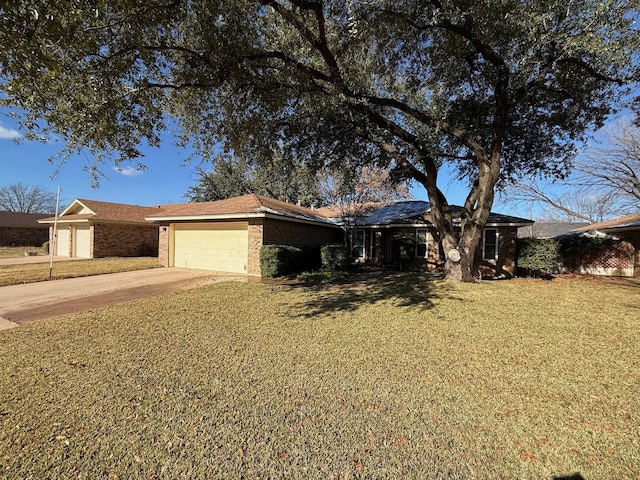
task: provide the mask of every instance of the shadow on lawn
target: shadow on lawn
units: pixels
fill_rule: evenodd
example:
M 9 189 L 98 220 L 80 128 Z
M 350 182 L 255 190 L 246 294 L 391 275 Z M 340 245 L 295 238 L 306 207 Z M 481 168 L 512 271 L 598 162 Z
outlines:
M 416 273 L 380 272 L 371 272 L 356 276 L 348 281 L 329 285 L 305 286 L 315 293 L 314 298 L 299 306 L 304 311 L 303 315 L 309 318 L 322 314 L 336 312 L 353 311 L 366 304 L 375 304 L 381 301 L 392 300 L 395 306 L 418 308 L 424 310 L 434 308 L 434 300 L 440 297 L 450 289 L 448 284 L 438 281 L 434 281 L 433 277 L 427 274 Z
M 585 479 L 580 473 L 576 473 L 568 476 L 556 476 L 551 480 L 585 480 Z

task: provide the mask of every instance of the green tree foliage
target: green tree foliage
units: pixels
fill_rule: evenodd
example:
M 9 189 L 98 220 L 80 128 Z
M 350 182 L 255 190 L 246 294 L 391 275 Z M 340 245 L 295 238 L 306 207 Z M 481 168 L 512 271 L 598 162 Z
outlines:
M 2 104 L 27 111 L 21 118 L 26 138 L 42 137 L 52 130 L 67 141 L 66 153 L 86 148 L 100 159 L 139 161 L 141 144 L 159 145 L 161 132 L 175 125 L 180 144 L 192 146 L 199 157 L 213 159 L 220 150 L 243 159 L 268 158 L 281 149 L 284 158 L 312 167 L 351 165 L 357 161 L 387 169 L 425 185 L 432 207 L 432 216 L 444 249 L 457 248 L 463 258 L 458 264 L 447 260 L 447 279 L 472 280 L 473 256 L 500 182 L 522 175 L 563 176 L 568 170 L 575 146 L 591 128 L 599 127 L 638 81 L 638 28 L 632 25 L 638 0 L 535 1 L 451 0 L 366 1 L 362 0 L 233 0 L 223 1 L 97 0 L 93 2 L 29 0 L 3 3 L 0 24 Z M 460 225 L 455 224 L 447 201 L 439 188 L 438 173 L 445 163 L 452 164 L 469 186 Z
M 214 165 L 212 171 L 207 171 L 200 167 L 196 168 L 196 173 L 198 177 L 196 184 L 189 188 L 185 196 L 192 202 L 197 202 L 214 201 L 250 193 L 254 193 L 251 187 L 251 182 L 246 173 L 249 169 L 245 162 L 239 161 L 234 161 L 233 158 L 219 159 Z
M 554 268 L 558 260 L 558 244 L 556 240 L 552 239 L 528 238 L 519 238 L 517 244 L 517 256 L 516 263 L 519 268 L 527 270 L 530 275 L 536 275 L 544 270 L 548 272 Z
M 212 161 L 213 168 L 208 172 L 199 166 L 196 170 L 198 177 L 196 184 L 187 191 L 186 196 L 190 201 L 213 201 L 251 193 L 262 195 L 292 203 L 297 203 L 308 207 L 321 205 L 323 201 L 319 188 L 318 178 L 315 173 L 299 163 L 283 161 L 280 157 L 274 157 L 272 161 L 253 164 L 249 161 L 224 155 L 220 155 Z

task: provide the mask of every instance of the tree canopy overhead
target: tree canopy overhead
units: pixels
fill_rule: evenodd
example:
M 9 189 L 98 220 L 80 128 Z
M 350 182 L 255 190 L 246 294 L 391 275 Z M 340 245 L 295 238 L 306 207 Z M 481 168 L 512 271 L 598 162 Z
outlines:
M 100 0 L 92 2 L 34 0 L 2 3 L 0 67 L 4 104 L 26 110 L 21 122 L 28 139 L 53 130 L 66 139 L 69 151 L 86 147 L 98 157 L 105 153 L 120 161 L 140 158 L 139 144 L 159 145 L 161 131 L 175 124 L 180 142 L 193 147 L 197 155 L 212 158 L 219 148 L 241 158 L 267 158 L 276 149 L 310 167 L 338 166 L 346 159 L 393 169 L 395 174 L 419 181 L 428 191 L 434 222 L 445 250 L 458 248 L 462 261 L 447 264 L 448 278 L 471 279 L 473 256 L 500 181 L 523 175 L 563 176 L 568 170 L 575 147 L 592 128 L 601 126 L 638 81 L 639 33 L 632 20 L 637 16 L 637 0 L 580 1 L 552 0 L 286 0 L 170 1 Z M 452 163 L 470 187 L 459 227 L 455 226 L 446 199 L 438 188 L 438 171 L 444 163 Z

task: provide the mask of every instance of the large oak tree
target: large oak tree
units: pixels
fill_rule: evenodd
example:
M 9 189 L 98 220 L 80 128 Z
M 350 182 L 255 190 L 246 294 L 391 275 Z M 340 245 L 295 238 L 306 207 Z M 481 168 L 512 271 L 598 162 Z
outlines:
M 357 160 L 388 169 L 422 183 L 428 192 L 434 222 L 445 250 L 458 249 L 461 261 L 446 260 L 447 279 L 471 280 L 474 253 L 501 181 L 521 175 L 563 176 L 569 167 L 574 148 L 592 128 L 601 126 L 638 79 L 638 30 L 633 25 L 637 0 L 497 0 L 228 0 L 224 2 L 177 0 L 97 0 L 93 2 L 33 0 L 0 4 L 0 67 L 4 104 L 23 109 L 22 125 L 30 139 L 52 130 L 67 140 L 67 152 L 88 148 L 100 161 L 111 156 L 116 161 L 137 160 L 139 144 L 159 145 L 161 131 L 174 127 L 181 143 L 191 145 L 199 155 L 212 159 L 221 149 L 240 158 L 265 157 L 276 149 L 312 168 Z M 447 200 L 439 189 L 438 172 L 447 163 L 453 164 L 470 187 L 459 222 L 453 218 Z

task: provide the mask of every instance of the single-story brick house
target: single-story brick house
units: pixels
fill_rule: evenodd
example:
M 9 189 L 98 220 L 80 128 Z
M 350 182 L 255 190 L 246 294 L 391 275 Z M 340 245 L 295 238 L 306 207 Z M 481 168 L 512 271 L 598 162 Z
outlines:
M 570 233 L 577 234 L 591 232 L 607 235 L 620 240 L 623 244 L 605 254 L 600 258 L 592 260 L 592 265 L 586 265 L 584 273 L 591 273 L 609 275 L 640 276 L 640 212 L 634 214 L 621 217 L 611 220 L 588 225 L 574 230 Z
M 37 221 L 49 216 L 47 214 L 0 211 L 0 246 L 41 246 L 48 238 L 48 229 L 46 225 L 42 225 Z
M 382 265 L 392 265 L 402 269 L 421 269 L 434 270 L 443 266 L 444 262 L 442 251 L 436 239 L 436 229 L 431 221 L 430 204 L 425 201 L 402 201 L 388 204 L 373 204 L 364 209 L 364 214 L 357 220 L 351 219 L 351 223 L 356 223 L 353 227 L 352 256 L 366 262 L 371 262 Z M 515 272 L 516 245 L 518 228 L 534 224 L 531 220 L 491 212 L 476 253 L 477 264 L 474 268 L 484 275 L 499 275 L 512 276 Z M 320 213 L 329 216 L 338 216 L 337 210 L 332 207 L 320 209 Z M 460 206 L 451 206 L 453 216 L 459 218 L 462 210 Z
M 357 261 L 394 266 L 398 268 L 436 269 L 442 266 L 443 260 L 430 217 L 429 202 L 410 201 L 371 205 L 354 228 L 345 229 L 338 208 L 311 209 L 253 194 L 212 202 L 198 202 L 147 207 L 79 199 L 74 200 L 58 217 L 56 255 L 89 258 L 111 256 L 158 255 L 161 265 L 239 273 L 260 277 L 260 250 L 263 245 L 289 245 L 307 249 L 316 249 L 326 244 L 343 242 L 346 229 L 353 233 L 350 240 L 352 255 Z M 484 274 L 510 275 L 514 274 L 517 228 L 533 224 L 531 220 L 491 213 L 478 248 L 479 270 Z M 53 236 L 54 217 L 39 220 L 48 225 Z M 460 207 L 452 207 L 455 215 L 460 213 Z
M 260 277 L 259 253 L 263 245 L 278 244 L 309 248 L 343 241 L 344 231 L 338 208 L 310 209 L 251 194 L 219 201 L 164 205 L 154 215 L 146 216 L 147 220 L 160 225 L 159 257 L 162 265 L 243 273 Z M 422 201 L 408 201 L 370 206 L 366 215 L 353 230 L 352 255 L 360 261 L 406 268 L 436 269 L 442 265 L 440 249 L 434 237 L 435 228 L 430 221 L 429 203 Z M 484 273 L 512 275 L 515 270 L 516 228 L 532 224 L 530 220 L 492 213 L 485 229 L 479 251 L 480 263 L 477 267 Z M 460 212 L 460 207 L 453 207 L 454 211 Z
M 75 199 L 57 218 L 57 238 L 55 242 L 55 254 L 61 256 L 87 258 L 145 256 L 156 256 L 158 252 L 158 226 L 145 221 L 145 217 L 157 212 L 158 208 L 81 199 Z M 55 218 L 49 217 L 39 220 L 40 223 L 48 225 L 50 242 L 54 249 L 53 233 Z
M 146 219 L 160 226 L 159 257 L 161 265 L 188 268 L 197 268 L 225 272 L 245 273 L 252 276 L 260 276 L 260 250 L 263 245 L 288 245 L 304 248 L 317 248 L 323 244 L 342 242 L 342 230 L 335 220 L 327 218 L 310 209 L 253 194 L 217 201 L 164 205 L 153 214 L 147 215 Z

